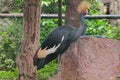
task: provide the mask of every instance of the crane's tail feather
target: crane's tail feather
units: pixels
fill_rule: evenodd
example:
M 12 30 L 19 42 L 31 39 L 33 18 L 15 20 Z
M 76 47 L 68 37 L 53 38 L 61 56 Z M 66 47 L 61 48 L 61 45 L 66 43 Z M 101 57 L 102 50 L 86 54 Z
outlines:
M 59 56 L 58 55 L 57 53 L 55 53 L 47 55 L 45 58 L 38 59 L 37 62 L 37 68 L 38 70 L 42 68 L 47 64 Z
M 38 70 L 44 67 L 45 62 L 45 58 L 40 58 L 42 59 L 38 59 L 37 62 L 37 70 Z

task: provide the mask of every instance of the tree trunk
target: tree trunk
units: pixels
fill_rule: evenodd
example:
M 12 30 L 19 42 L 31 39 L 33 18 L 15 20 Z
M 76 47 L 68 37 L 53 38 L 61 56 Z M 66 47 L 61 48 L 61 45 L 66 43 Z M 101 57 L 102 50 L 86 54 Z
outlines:
M 77 8 L 80 3 L 82 0 L 67 0 L 66 5 L 66 9 L 65 20 L 67 24 L 70 24 L 76 27 L 79 27 L 80 23 L 79 13 L 77 12 Z
M 67 2 L 66 3 L 66 7 L 65 20 L 66 24 L 67 24 L 71 25 L 75 27 L 79 27 L 80 23 L 79 24 L 80 21 L 79 14 L 77 10 L 79 3 L 80 5 L 81 0 L 66 0 Z M 61 69 L 62 71 L 61 66 L 62 60 L 61 63 L 59 65 L 58 69 L 59 73 L 58 71 L 58 78 L 59 76 L 58 80 L 62 80 L 62 76 Z
M 80 3 L 82 0 L 66 0 L 66 7 L 65 20 L 66 24 L 67 24 L 71 25 L 75 27 L 79 27 L 80 23 L 79 12 L 78 14 L 77 8 Z M 57 77 L 58 76 L 59 77 L 58 80 L 62 80 L 62 76 L 61 69 L 62 71 L 61 66 L 62 64 L 59 64 L 59 68 L 58 66 L 59 70 Z M 62 61 L 60 62 L 62 63 Z
M 115 0 L 111 1 L 110 8 L 110 14 L 113 15 L 119 15 L 120 13 L 120 1 L 119 0 L 113 1 Z M 115 19 L 110 19 L 110 23 L 115 25 L 115 26 L 119 27 L 119 19 L 113 20 Z
M 34 64 L 34 60 L 35 54 L 39 46 L 40 29 L 40 8 L 41 0 L 24 0 L 24 11 L 23 26 L 24 27 L 23 30 L 22 42 L 21 47 L 20 54 L 17 56 L 16 61 L 17 65 L 18 63 L 19 73 L 19 80 L 38 80 L 37 77 L 37 68 Z

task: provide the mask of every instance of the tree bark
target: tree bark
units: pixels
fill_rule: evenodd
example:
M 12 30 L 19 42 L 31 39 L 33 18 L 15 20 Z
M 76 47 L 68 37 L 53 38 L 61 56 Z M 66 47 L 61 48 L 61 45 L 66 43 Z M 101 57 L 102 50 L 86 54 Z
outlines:
M 120 1 L 118 0 L 114 1 L 111 1 L 110 8 L 110 15 L 119 15 L 120 13 Z M 110 23 L 113 24 L 118 27 L 119 25 L 119 19 L 114 20 L 112 19 L 111 18 Z
M 23 30 L 22 42 L 21 47 L 20 54 L 17 56 L 16 61 L 17 65 L 18 63 L 19 73 L 19 80 L 38 80 L 37 75 L 37 68 L 34 64 L 34 60 L 35 54 L 38 48 L 39 48 L 39 44 L 40 30 L 40 13 L 41 9 L 40 11 L 41 0 L 24 0 L 24 11 L 23 26 L 24 27 Z
M 66 23 L 74 26 L 75 27 L 79 27 L 80 23 L 79 13 L 77 12 L 77 8 L 80 3 L 82 0 L 67 0 L 66 5 L 66 10 L 65 19 Z

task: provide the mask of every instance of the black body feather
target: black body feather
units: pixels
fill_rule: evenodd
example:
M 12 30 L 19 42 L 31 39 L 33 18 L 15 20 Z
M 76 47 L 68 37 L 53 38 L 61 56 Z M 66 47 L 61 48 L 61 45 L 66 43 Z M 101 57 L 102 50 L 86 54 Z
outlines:
M 82 12 L 80 15 L 80 27 L 78 28 L 72 27 L 71 25 L 67 25 L 67 24 L 63 26 L 57 28 L 50 33 L 44 41 L 41 46 L 41 49 L 43 49 L 47 47 L 47 49 L 52 48 L 54 46 L 56 46 L 61 43 L 61 44 L 54 53 L 48 55 L 44 58 L 38 59 L 37 61 L 37 65 L 38 69 L 42 69 L 40 68 L 44 67 L 44 65 L 48 63 L 57 57 L 58 57 L 59 54 L 63 54 L 67 49 L 69 47 L 70 43 L 77 40 L 80 36 L 84 34 L 86 27 L 84 21 L 84 15 Z M 64 35 L 64 38 L 62 42 L 61 41 L 61 40 Z

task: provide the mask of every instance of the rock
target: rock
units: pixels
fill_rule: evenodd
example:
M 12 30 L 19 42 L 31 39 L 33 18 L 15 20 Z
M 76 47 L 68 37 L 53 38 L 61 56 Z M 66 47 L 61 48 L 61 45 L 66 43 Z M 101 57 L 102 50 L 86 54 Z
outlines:
M 58 74 L 55 75 L 51 78 L 47 80 L 60 80 L 60 75 L 61 75 L 59 71 Z
M 57 79 L 50 79 L 53 80 L 117 80 L 118 70 L 119 64 L 120 46 L 120 41 L 116 40 L 109 39 L 103 38 L 95 38 L 87 37 L 85 38 L 81 38 L 77 41 L 76 42 L 71 44 L 69 48 L 66 52 L 62 57 L 62 64 L 60 65 L 61 67 L 61 74 L 56 76 Z M 58 77 L 59 75 L 59 79 Z

